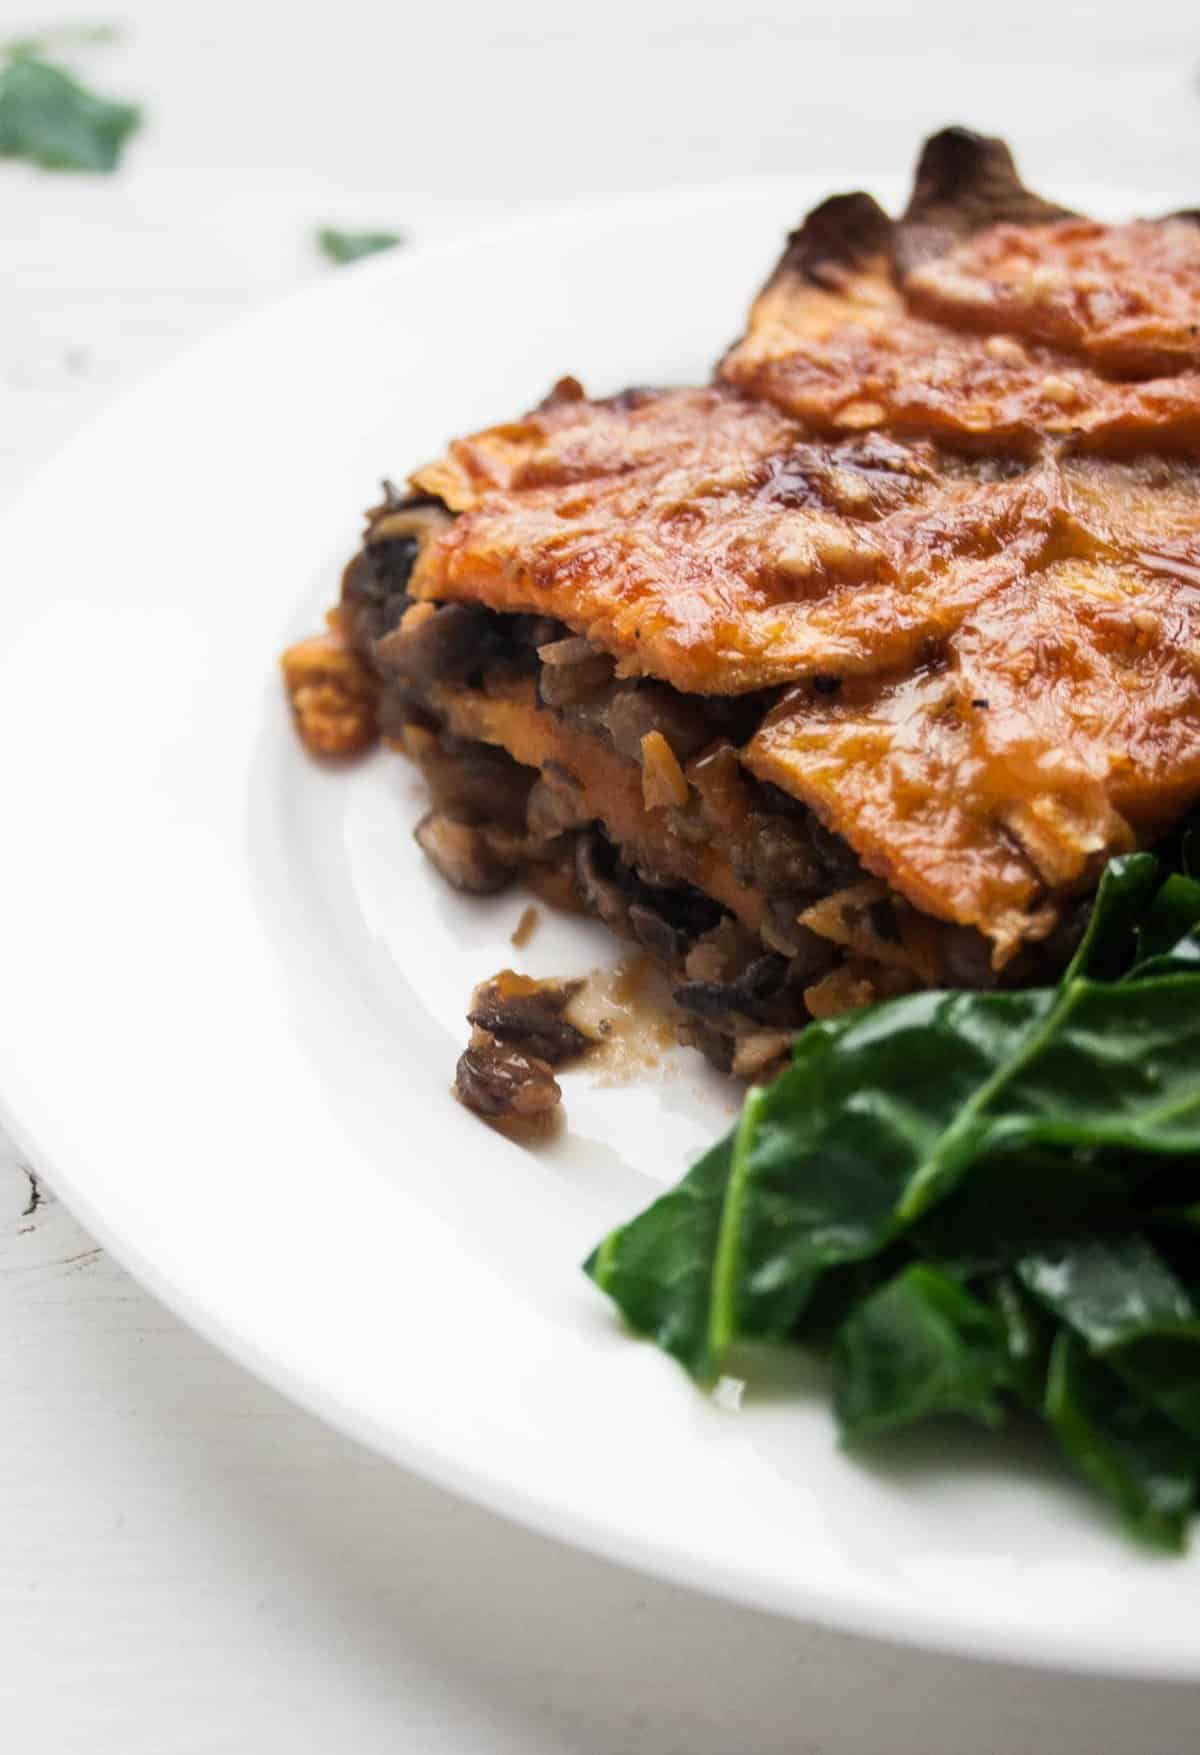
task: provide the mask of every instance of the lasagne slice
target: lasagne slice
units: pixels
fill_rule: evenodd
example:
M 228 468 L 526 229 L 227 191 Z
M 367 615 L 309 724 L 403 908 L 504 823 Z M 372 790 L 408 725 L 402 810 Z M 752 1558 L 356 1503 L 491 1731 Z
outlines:
M 1004 145 L 951 129 L 926 144 L 908 211 L 894 222 L 865 194 L 833 198 L 804 221 L 710 385 L 590 398 L 569 378 L 524 419 L 461 439 L 372 513 L 329 635 L 284 659 L 300 722 L 314 748 L 336 747 L 338 712 L 351 748 L 375 727 L 423 764 L 434 800 L 418 838 L 444 873 L 465 889 L 493 889 L 521 870 L 549 896 L 589 908 L 670 966 L 689 1035 L 722 1065 L 757 1075 L 806 1019 L 918 986 L 1013 984 L 1049 976 L 1067 956 L 1106 858 L 1161 835 L 1200 795 L 1200 226 L 1187 216 L 1106 227 L 1045 203 L 1022 188 Z

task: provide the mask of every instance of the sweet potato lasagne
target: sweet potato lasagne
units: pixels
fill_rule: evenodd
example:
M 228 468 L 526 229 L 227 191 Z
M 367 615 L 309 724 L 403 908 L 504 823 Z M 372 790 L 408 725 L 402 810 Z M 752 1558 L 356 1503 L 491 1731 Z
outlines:
M 739 340 L 701 388 L 635 389 L 594 401 L 568 377 L 531 414 L 457 441 L 373 511 L 327 634 L 291 649 L 283 663 L 299 727 L 311 749 L 344 754 L 380 735 L 422 764 L 432 801 L 417 838 L 452 884 L 486 893 L 521 875 L 545 896 L 588 909 L 669 967 L 687 1038 L 745 1077 L 764 1071 L 803 1021 L 917 987 L 1014 985 L 1050 978 L 1067 956 L 1106 858 L 1161 836 L 1200 795 L 1200 225 L 1195 214 L 1100 225 L 1028 193 L 1002 143 L 952 128 L 926 143 L 907 210 L 893 220 L 865 193 L 828 199 L 793 233 Z

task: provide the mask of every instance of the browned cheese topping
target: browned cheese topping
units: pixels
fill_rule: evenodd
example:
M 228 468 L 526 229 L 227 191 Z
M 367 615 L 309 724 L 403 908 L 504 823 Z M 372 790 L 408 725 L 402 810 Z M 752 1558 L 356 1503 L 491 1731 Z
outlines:
M 711 386 L 590 399 L 569 379 L 531 416 L 457 441 L 412 484 L 456 513 L 424 539 L 409 588 L 413 598 L 551 618 L 615 662 L 616 677 L 655 678 L 686 694 L 728 698 L 770 688 L 774 702 L 739 752 L 743 767 L 806 805 L 856 852 L 866 871 L 923 912 L 985 933 L 1000 963 L 1053 928 L 1067 899 L 1086 892 L 1109 854 L 1156 837 L 1200 795 L 1200 226 L 1188 216 L 1106 227 L 1050 206 L 1024 190 L 1002 145 L 952 130 L 928 143 L 908 212 L 893 222 L 865 195 L 838 197 L 817 209 L 796 234 Z M 640 789 L 626 815 L 681 806 L 692 778 L 679 752 L 653 728 L 642 734 Z

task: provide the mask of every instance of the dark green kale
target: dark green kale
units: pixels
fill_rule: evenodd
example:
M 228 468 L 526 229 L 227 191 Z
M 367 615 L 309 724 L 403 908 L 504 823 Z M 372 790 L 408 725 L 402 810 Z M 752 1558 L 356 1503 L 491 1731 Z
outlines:
M 402 233 L 387 231 L 352 232 L 326 227 L 316 233 L 318 247 L 330 260 L 339 265 L 349 264 L 367 256 L 394 248 L 404 241 Z
M 142 121 L 141 111 L 133 105 L 104 98 L 87 90 L 72 75 L 40 56 L 33 44 L 14 44 L 7 51 L 7 60 L 0 70 L 0 157 L 24 159 L 44 169 L 110 173 L 118 166 L 125 143 Z
M 741 1342 L 827 1345 L 832 1327 L 835 1409 L 846 1442 L 857 1444 L 934 1415 L 963 1415 L 996 1426 L 1018 1407 L 1037 1413 L 1073 1465 L 1109 1498 L 1135 1536 L 1159 1546 L 1181 1547 L 1200 1473 L 1200 893 L 1192 871 L 1193 833 L 1176 837 L 1172 872 L 1159 857 L 1138 853 L 1109 863 L 1077 953 L 1055 989 L 913 994 L 807 1027 L 796 1039 L 792 1065 L 770 1086 L 749 1091 L 738 1126 L 673 1189 L 603 1242 L 585 1265 L 637 1333 L 648 1335 L 707 1385 Z

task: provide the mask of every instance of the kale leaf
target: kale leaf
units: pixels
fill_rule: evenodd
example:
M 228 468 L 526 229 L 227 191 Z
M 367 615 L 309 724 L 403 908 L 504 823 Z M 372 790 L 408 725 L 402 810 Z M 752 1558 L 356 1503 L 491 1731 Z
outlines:
M 402 233 L 387 231 L 351 232 L 323 226 L 316 234 L 317 246 L 330 260 L 339 265 L 352 263 L 364 257 L 394 248 L 404 241 Z
M 1112 860 L 1100 885 L 1083 939 L 1057 987 L 1008 992 L 915 993 L 807 1027 L 796 1039 L 792 1064 L 771 1086 L 749 1091 L 738 1125 L 670 1191 L 603 1241 L 584 1266 L 637 1332 L 651 1337 L 702 1383 L 712 1383 L 739 1342 L 833 1345 L 835 1411 L 845 1439 L 854 1445 L 932 1415 L 959 1414 L 996 1425 L 1017 1405 L 1037 1412 L 1065 1454 L 1141 1539 L 1168 1549 L 1181 1546 L 1200 1475 L 1200 1256 L 1191 1244 L 1200 1207 L 1200 881 L 1194 875 L 1194 829 L 1179 835 L 1174 872 L 1144 852 Z
M 45 169 L 109 173 L 117 167 L 126 141 L 142 122 L 138 107 L 104 98 L 88 91 L 67 72 L 18 46 L 0 70 L 0 157 L 24 159 Z

